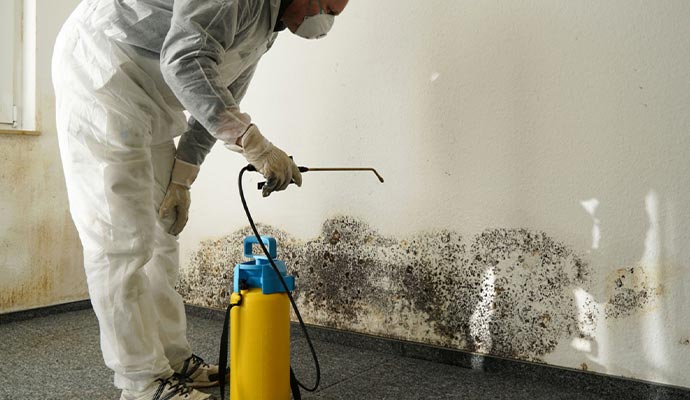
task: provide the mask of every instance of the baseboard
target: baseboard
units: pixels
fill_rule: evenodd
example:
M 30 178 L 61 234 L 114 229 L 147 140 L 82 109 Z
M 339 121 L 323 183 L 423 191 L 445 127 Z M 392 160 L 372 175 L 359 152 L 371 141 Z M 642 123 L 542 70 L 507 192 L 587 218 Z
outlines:
M 0 314 L 0 324 L 14 322 L 57 314 L 62 313 L 93 308 L 89 299 L 79 301 L 60 304 L 51 306 L 36 308 L 32 309 Z

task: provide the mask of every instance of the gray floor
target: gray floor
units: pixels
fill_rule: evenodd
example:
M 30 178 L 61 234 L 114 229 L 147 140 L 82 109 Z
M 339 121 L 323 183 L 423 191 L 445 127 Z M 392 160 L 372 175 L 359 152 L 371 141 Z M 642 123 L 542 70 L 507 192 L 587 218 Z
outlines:
M 518 378 L 507 372 L 491 373 L 400 357 L 316 340 L 315 344 L 322 367 L 322 383 L 318 392 L 303 394 L 304 399 L 393 399 L 397 400 L 438 399 L 545 399 L 592 400 L 613 398 L 586 392 L 576 387 L 562 387 L 532 379 Z M 103 364 L 99 348 L 97 322 L 92 310 L 81 310 L 15 322 L 0 324 L 0 399 L 119 399 L 119 391 L 112 386 L 112 374 Z M 196 353 L 213 362 L 217 361 L 218 345 L 222 322 L 190 315 L 188 323 L 188 335 Z M 308 382 L 312 374 L 312 362 L 306 346 L 299 335 L 293 335 L 293 362 L 298 376 Z M 619 398 L 632 398 L 624 395 Z

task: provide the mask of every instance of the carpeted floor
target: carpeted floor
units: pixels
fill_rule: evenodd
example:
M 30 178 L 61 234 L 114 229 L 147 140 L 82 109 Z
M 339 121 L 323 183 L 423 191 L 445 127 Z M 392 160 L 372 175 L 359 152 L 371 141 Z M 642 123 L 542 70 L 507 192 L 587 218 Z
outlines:
M 315 344 L 322 367 L 322 384 L 316 393 L 304 393 L 304 399 L 355 399 L 374 400 L 495 399 L 518 400 L 525 399 L 563 400 L 631 399 L 636 397 L 630 393 L 602 396 L 573 385 L 560 386 L 535 378 L 516 377 L 509 372 L 486 372 L 413 359 L 316 340 Z M 112 384 L 112 374 L 104 365 L 100 353 L 97 321 L 92 310 L 80 310 L 0 324 L 0 399 L 119 399 L 119 392 Z M 217 362 L 219 338 L 222 326 L 222 321 L 191 315 L 188 320 L 188 335 L 195 352 L 210 361 Z M 292 346 L 293 364 L 300 379 L 310 383 L 313 377 L 312 360 L 300 332 L 293 332 Z M 212 392 L 219 395 L 216 387 Z

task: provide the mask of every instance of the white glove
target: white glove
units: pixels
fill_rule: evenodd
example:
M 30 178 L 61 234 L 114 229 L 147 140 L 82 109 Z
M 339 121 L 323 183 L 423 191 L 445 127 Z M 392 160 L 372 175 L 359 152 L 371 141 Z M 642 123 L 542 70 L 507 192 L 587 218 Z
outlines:
M 197 176 L 199 171 L 199 166 L 176 159 L 173 168 L 169 185 L 159 211 L 159 216 L 166 219 L 174 210 L 176 213 L 176 219 L 169 231 L 170 234 L 177 236 L 184 228 L 188 219 L 189 208 L 191 201 L 189 190 Z
M 288 185 L 294 181 L 297 186 L 301 186 L 302 182 L 301 174 L 296 164 L 288 156 L 285 152 L 275 146 L 262 135 L 257 127 L 252 124 L 248 128 L 241 139 L 241 146 L 233 145 L 227 146 L 232 150 L 240 153 L 266 178 L 267 182 L 263 188 L 262 195 L 265 197 L 269 196 L 271 192 L 284 190 Z

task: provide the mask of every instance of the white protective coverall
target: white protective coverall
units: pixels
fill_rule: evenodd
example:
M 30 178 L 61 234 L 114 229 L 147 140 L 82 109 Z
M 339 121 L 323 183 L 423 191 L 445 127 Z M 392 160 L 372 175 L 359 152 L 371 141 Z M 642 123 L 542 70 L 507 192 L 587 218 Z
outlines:
M 102 351 L 106 365 L 115 372 L 115 385 L 121 389 L 142 390 L 155 379 L 171 376 L 172 366 L 191 356 L 191 349 L 186 337 L 186 321 L 182 298 L 174 289 L 179 267 L 177 238 L 167 233 L 174 219 L 162 220 L 158 215 L 158 208 L 165 194 L 176 153 L 173 137 L 184 132 L 176 157 L 199 166 L 217 138 L 231 145 L 247 128 L 251 119 L 238 106 L 260 58 L 271 46 L 276 37 L 276 22 L 286 3 L 279 0 L 84 0 L 71 15 L 58 36 L 53 57 L 53 69 L 59 142 L 71 212 L 83 246 L 85 270 L 92 304 L 99 321 Z M 186 126 L 183 112 L 186 108 L 192 116 Z

